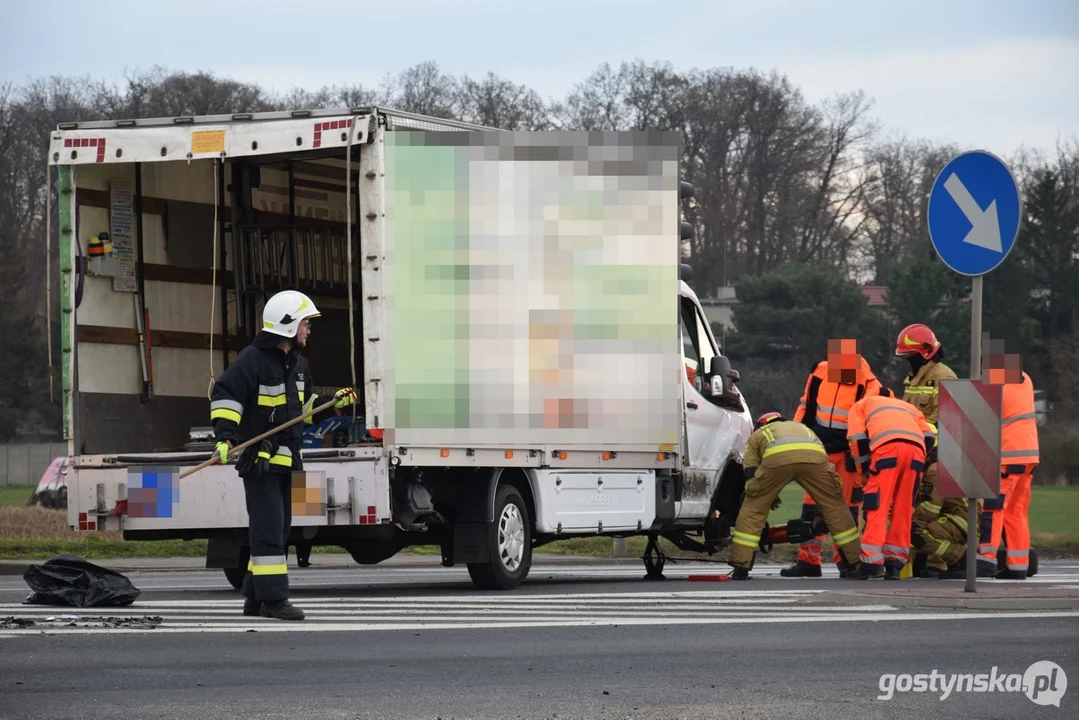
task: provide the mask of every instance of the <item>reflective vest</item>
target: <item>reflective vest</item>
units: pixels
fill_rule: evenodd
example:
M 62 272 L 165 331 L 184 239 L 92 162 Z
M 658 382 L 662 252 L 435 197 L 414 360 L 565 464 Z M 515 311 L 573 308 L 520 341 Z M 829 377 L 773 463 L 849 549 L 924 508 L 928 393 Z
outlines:
M 1001 449 L 1002 466 L 1038 464 L 1039 460 L 1039 448 L 1035 409 L 1033 384 L 1029 376 L 1023 371 L 1023 382 L 1019 384 L 1003 384 L 1003 399 Z
M 930 361 L 921 367 L 917 373 L 912 377 L 908 375 L 904 382 L 905 387 L 902 399 L 918 408 L 930 424 L 936 425 L 938 421 L 938 406 L 939 384 L 942 380 L 957 379 L 956 374 L 946 365 L 940 362 Z
M 748 439 L 742 465 L 747 468 L 770 468 L 793 464 L 827 462 L 827 454 L 821 442 L 814 432 L 801 423 L 790 421 L 776 421 L 768 424 L 754 431 Z
M 845 384 L 828 381 L 828 362 L 822 361 L 817 364 L 807 380 L 806 386 L 798 408 L 792 419 L 813 429 L 829 453 L 842 452 L 847 448 L 847 435 L 850 409 L 859 400 L 868 395 L 877 395 L 882 386 L 863 357 L 855 384 Z
M 903 400 L 872 394 L 854 405 L 851 410 L 848 437 L 856 463 L 864 465 L 869 462 L 871 453 L 889 442 L 904 441 L 916 444 L 924 450 L 933 446 L 935 433 L 920 411 Z

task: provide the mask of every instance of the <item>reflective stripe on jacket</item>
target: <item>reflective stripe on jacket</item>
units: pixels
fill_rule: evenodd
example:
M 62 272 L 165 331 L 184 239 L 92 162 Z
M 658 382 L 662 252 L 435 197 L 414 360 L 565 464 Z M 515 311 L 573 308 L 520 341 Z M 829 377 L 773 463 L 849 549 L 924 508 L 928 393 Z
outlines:
M 1035 410 L 1033 385 L 1029 376 L 1023 371 L 1023 382 L 1019 384 L 1004 384 L 1003 389 L 1003 404 L 1002 417 L 1001 454 L 1002 466 L 1035 464 L 1039 463 L 1039 444 Z
M 804 392 L 793 419 L 811 428 L 818 436 L 829 453 L 841 452 L 846 450 L 850 408 L 863 396 L 879 394 L 881 385 L 866 361 L 862 357 L 855 384 L 834 383 L 828 379 L 828 362 L 824 361 L 819 362 L 808 377 Z
M 217 380 L 211 394 L 210 419 L 214 429 L 215 441 L 228 440 L 237 445 L 279 425 L 302 415 L 305 402 L 313 401 L 304 392 L 313 385 L 305 358 L 294 350 L 286 354 L 278 346 L 283 338 L 267 333 L 260 333 L 250 345 L 242 350 L 234 362 Z M 245 454 L 251 453 L 268 460 L 272 471 L 301 470 L 302 424 L 297 424 L 270 437 L 273 453 L 266 453 L 256 445 L 244 451 L 239 461 L 243 463 Z
M 906 441 L 920 446 L 924 451 L 931 448 L 935 441 L 935 433 L 920 411 L 908 403 L 894 398 L 875 395 L 867 397 L 855 404 L 851 410 L 848 437 L 855 462 L 865 468 L 868 464 L 872 452 L 886 443 L 896 441 Z
M 772 468 L 791 464 L 827 462 L 827 454 L 821 441 L 811 430 L 800 423 L 789 421 L 777 421 L 759 428 L 748 439 L 742 465 L 747 468 Z
M 929 423 L 935 425 L 938 421 L 938 406 L 939 384 L 942 380 L 956 379 L 956 374 L 946 365 L 939 362 L 931 361 L 924 364 L 913 377 L 908 375 L 904 382 L 905 387 L 902 399 L 918 408 Z

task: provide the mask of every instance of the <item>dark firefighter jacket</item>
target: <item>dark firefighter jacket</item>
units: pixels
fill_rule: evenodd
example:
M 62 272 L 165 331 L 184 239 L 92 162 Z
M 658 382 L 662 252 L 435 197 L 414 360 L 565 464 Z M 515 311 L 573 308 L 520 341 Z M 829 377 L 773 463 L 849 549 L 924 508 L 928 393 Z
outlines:
M 211 420 L 216 441 L 229 440 L 235 446 L 287 421 L 301 416 L 315 401 L 314 387 L 305 358 L 294 348 L 287 354 L 278 347 L 283 338 L 264 332 L 258 334 L 253 342 L 239 353 L 237 358 L 216 382 L 211 395 Z M 270 471 L 286 472 L 303 469 L 300 455 L 304 422 L 297 424 L 269 438 L 271 442 L 269 464 Z M 255 444 L 240 455 L 237 465 L 250 467 L 246 455 L 259 452 L 259 444 Z

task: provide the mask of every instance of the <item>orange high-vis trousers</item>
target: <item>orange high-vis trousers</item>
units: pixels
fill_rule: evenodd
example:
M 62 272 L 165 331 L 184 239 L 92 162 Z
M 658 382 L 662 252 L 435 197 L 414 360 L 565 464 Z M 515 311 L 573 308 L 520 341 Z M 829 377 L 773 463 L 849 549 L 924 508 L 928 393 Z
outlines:
M 924 467 L 925 451 L 917 445 L 902 441 L 892 441 L 881 445 L 871 453 L 870 475 L 864 489 L 863 509 L 865 522 L 862 538 L 861 561 L 863 565 L 882 566 L 886 564 L 900 568 L 908 562 L 914 501 Z
M 846 466 L 846 451 L 828 454 L 828 458 L 842 480 L 842 495 L 857 526 L 861 509 L 863 491 L 860 486 L 861 478 L 857 470 L 848 470 Z M 823 542 L 826 536 L 820 535 L 799 546 L 798 560 L 810 565 L 821 566 L 822 560 Z M 815 502 L 808 492 L 803 497 L 802 517 L 812 521 L 815 513 Z M 839 566 L 842 562 L 842 556 L 837 547 L 833 546 L 833 561 Z
M 1036 465 L 1005 466 L 1001 484 L 1001 495 L 994 499 L 984 501 L 979 537 L 978 558 L 996 566 L 998 549 L 1001 545 L 1002 534 L 1006 532 L 1006 562 L 1008 570 L 1024 572 L 1028 569 L 1030 542 L 1030 535 L 1028 514 L 1033 476 Z

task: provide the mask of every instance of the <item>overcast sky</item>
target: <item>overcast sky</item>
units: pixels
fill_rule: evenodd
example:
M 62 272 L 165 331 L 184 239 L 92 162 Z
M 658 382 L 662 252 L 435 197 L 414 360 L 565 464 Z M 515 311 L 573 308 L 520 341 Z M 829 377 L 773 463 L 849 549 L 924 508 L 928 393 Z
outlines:
M 206 70 L 280 90 L 356 81 L 375 87 L 384 76 L 425 60 L 435 60 L 445 72 L 478 76 L 490 71 L 538 90 L 545 98 L 560 97 L 604 61 L 617 65 L 622 60 L 669 61 L 678 69 L 730 66 L 780 70 L 798 84 L 811 101 L 860 88 L 875 100 L 874 114 L 887 126 L 913 136 L 953 142 L 1009 155 L 1022 144 L 1050 151 L 1059 137 L 1079 137 L 1079 0 L 907 0 L 888 2 L 833 0 L 621 0 L 548 0 L 526 3 L 513 0 L 349 0 L 119 0 L 30 2 L 26 0 L 3 0 L 6 12 L 0 31 L 0 83 L 57 73 L 121 79 L 125 70 L 160 65 L 177 70 Z

